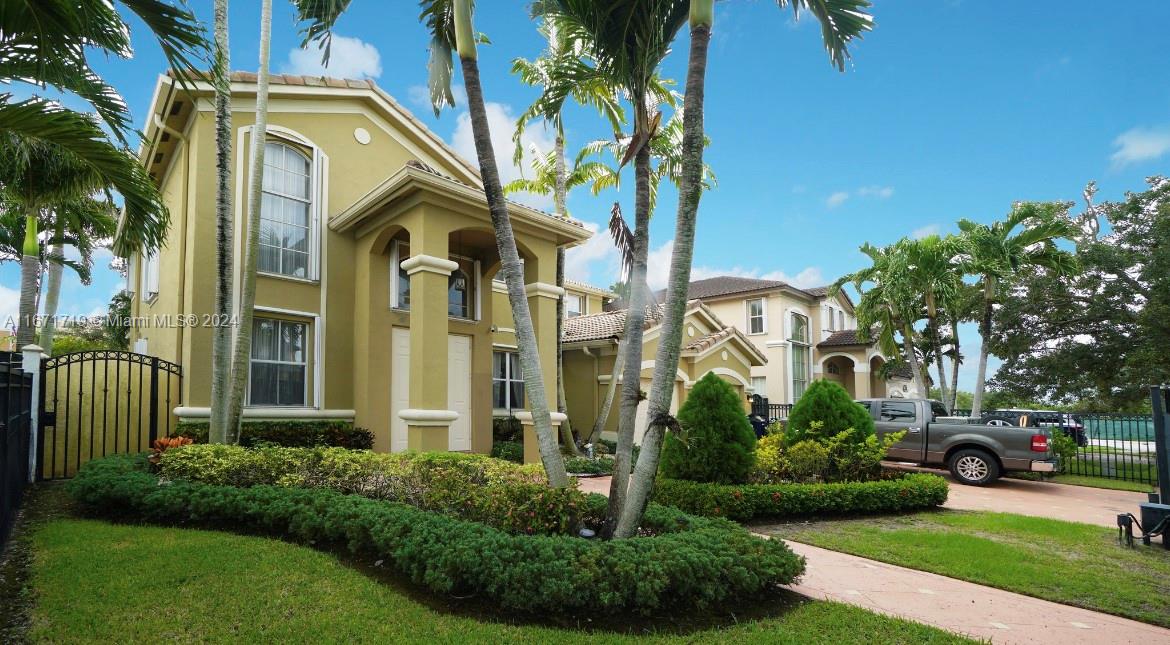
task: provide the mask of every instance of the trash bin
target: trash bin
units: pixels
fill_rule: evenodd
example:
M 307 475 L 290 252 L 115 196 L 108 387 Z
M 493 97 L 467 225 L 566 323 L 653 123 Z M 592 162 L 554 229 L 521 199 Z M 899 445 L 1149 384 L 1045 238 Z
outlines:
M 758 415 L 748 415 L 749 421 L 753 427 L 757 438 L 761 438 L 767 434 L 767 429 L 768 423 L 766 419 Z

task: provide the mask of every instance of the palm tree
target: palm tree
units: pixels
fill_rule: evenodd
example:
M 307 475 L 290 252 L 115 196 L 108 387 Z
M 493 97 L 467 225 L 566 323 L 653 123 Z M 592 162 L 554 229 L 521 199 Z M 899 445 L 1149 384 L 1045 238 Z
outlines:
M 259 242 L 264 160 L 267 132 L 270 44 L 272 15 L 271 0 L 262 0 L 255 120 L 251 136 L 251 156 L 249 172 L 248 214 L 239 305 L 239 322 L 237 327 L 228 392 L 228 413 L 226 423 L 227 443 L 237 443 L 241 430 L 241 418 L 250 362 Z
M 232 125 L 231 120 L 230 60 L 227 0 L 214 0 L 214 52 L 211 75 L 214 91 L 216 162 L 216 285 L 214 305 L 217 318 L 222 321 L 232 320 L 232 299 L 233 237 L 231 180 Z M 212 356 L 211 407 L 209 430 L 209 443 L 227 443 L 229 436 L 230 387 L 232 354 L 230 326 L 226 325 L 213 326 Z
M 69 3 L 56 1 L 7 3 L 0 13 L 0 83 L 26 82 L 41 87 L 51 86 L 87 101 L 112 133 L 112 139 L 95 119 L 63 107 L 58 102 L 36 97 L 14 102 L 11 92 L 0 92 L 0 133 L 57 145 L 104 178 L 125 199 L 125 214 L 115 239 L 114 252 L 124 256 L 143 247 L 154 249 L 161 243 L 167 229 L 167 212 L 146 170 L 124 146 L 133 127 L 125 101 L 89 66 L 88 55 L 94 49 L 126 59 L 132 55 L 129 26 L 113 3 L 103 0 L 81 0 Z M 121 0 L 120 4 L 143 21 L 153 33 L 172 69 L 180 74 L 193 67 L 205 47 L 201 26 L 191 12 L 159 0 Z
M 455 105 L 451 85 L 454 52 L 458 54 L 468 100 L 468 108 L 484 191 L 493 226 L 516 329 L 519 359 L 524 376 L 525 392 L 530 407 L 543 465 L 551 487 L 565 487 L 570 483 L 559 449 L 556 435 L 552 431 L 550 409 L 543 381 L 532 318 L 525 291 L 522 268 L 493 150 L 478 67 L 477 41 L 483 39 L 473 31 L 473 0 L 422 0 L 420 19 L 431 33 L 428 83 L 433 107 L 437 114 L 443 106 Z M 328 61 L 331 30 L 349 2 L 344 0 L 294 0 L 301 21 L 307 22 L 305 43 L 319 42 L 324 50 L 324 59 Z
M 830 296 L 835 296 L 845 284 L 852 284 L 861 296 L 855 309 L 858 330 L 864 339 L 874 338 L 885 356 L 897 356 L 909 363 L 916 387 L 921 392 L 928 392 L 914 342 L 915 336 L 914 325 L 920 318 L 920 296 L 907 278 L 897 251 L 893 246 L 881 248 L 865 243 L 859 250 L 871 259 L 871 266 L 841 277 L 830 287 Z M 901 335 L 900 348 L 897 338 Z
M 708 49 L 714 18 L 714 0 L 691 0 L 688 6 L 691 37 L 684 105 L 683 160 L 679 182 L 679 199 L 664 315 L 649 398 L 647 417 L 649 424 L 644 436 L 629 495 L 617 526 L 615 537 L 628 537 L 635 534 L 649 499 L 657 469 L 663 437 L 667 427 L 678 425 L 669 412 L 674 392 L 690 278 L 697 214 L 702 191 L 705 80 Z M 798 18 L 801 9 L 811 11 L 821 24 L 823 41 L 832 63 L 843 71 L 849 42 L 873 26 L 871 17 L 862 11 L 869 6 L 868 0 L 777 0 L 779 7 L 791 6 Z M 667 31 L 673 25 L 666 21 Z
M 96 245 L 112 237 L 116 229 L 116 207 L 112 202 L 87 195 L 53 205 L 51 214 L 53 234 L 45 241 L 50 250 L 45 262 L 45 285 L 42 310 L 44 318 L 39 344 L 46 353 L 52 353 L 63 268 L 70 265 L 85 285 L 89 284 L 94 250 Z M 72 262 L 65 257 L 64 249 L 67 244 L 76 248 L 80 255 L 80 262 Z
M 962 218 L 958 224 L 966 245 L 966 270 L 978 276 L 978 284 L 982 292 L 982 308 L 979 328 L 981 337 L 980 355 L 971 415 L 976 418 L 981 414 L 994 309 L 1002 286 L 1016 275 L 1026 272 L 1044 270 L 1065 275 L 1078 269 L 1075 255 L 1058 248 L 1057 242 L 1061 240 L 1071 241 L 1079 234 L 1079 228 L 1064 215 L 1068 208 L 1068 204 L 1024 202 L 1015 204 L 1006 219 L 987 225 Z M 1013 233 L 1021 225 L 1023 230 Z
M 962 285 L 963 270 L 955 263 L 959 253 L 959 241 L 953 236 L 941 237 L 936 234 L 917 239 L 904 239 L 895 244 L 896 256 L 901 264 L 907 278 L 922 295 L 926 313 L 926 330 L 931 352 L 937 371 L 942 403 L 950 409 L 951 398 L 945 372 L 940 327 L 943 322 L 942 315 L 947 308 L 946 304 L 959 297 Z
M 17 335 L 17 348 L 34 342 L 36 331 L 37 300 L 41 270 L 41 246 L 38 232 L 40 223 L 56 207 L 66 208 L 70 203 L 96 193 L 109 190 L 110 186 L 106 178 L 83 159 L 57 145 L 35 140 L 24 139 L 10 133 L 0 139 L 0 185 L 3 189 L 7 209 L 21 213 L 24 218 L 24 238 L 21 251 L 22 255 L 21 286 Z

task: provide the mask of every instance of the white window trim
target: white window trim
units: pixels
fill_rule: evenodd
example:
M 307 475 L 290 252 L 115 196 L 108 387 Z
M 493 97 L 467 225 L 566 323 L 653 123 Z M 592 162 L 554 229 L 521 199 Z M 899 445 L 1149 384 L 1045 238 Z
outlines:
M 500 379 L 495 376 L 494 370 L 495 354 L 499 353 L 507 355 L 518 354 L 517 349 L 511 346 L 493 345 L 492 369 L 491 380 L 493 387 L 496 382 L 502 382 L 506 384 L 514 382 L 519 382 L 523 387 L 524 383 L 523 373 L 517 378 L 511 372 L 511 360 L 505 360 L 506 371 L 508 372 L 506 379 Z M 508 416 L 516 410 L 522 410 L 526 408 L 522 407 L 509 407 L 501 408 L 495 407 L 494 392 L 493 395 L 493 417 Z M 506 402 L 511 404 L 511 389 L 505 387 Z M 528 392 L 524 392 L 526 399 Z
M 253 406 L 246 400 L 245 407 L 255 409 L 321 409 L 321 405 L 323 389 L 323 356 L 321 316 L 316 313 L 272 307 L 267 307 L 256 305 L 254 310 L 258 317 L 266 318 L 263 314 L 269 314 L 304 319 L 303 321 L 291 321 L 311 325 L 313 343 L 312 364 L 307 366 L 306 373 L 310 373 L 310 366 L 313 379 L 313 386 L 311 391 L 306 391 L 305 406 Z M 250 398 L 250 382 L 251 358 L 249 357 L 248 387 L 245 391 L 246 398 Z
M 787 360 L 788 382 L 788 402 L 793 405 L 797 399 L 795 395 L 796 387 L 795 360 L 796 348 L 802 348 L 806 350 L 805 370 L 802 381 L 807 389 L 812 380 L 812 369 L 813 359 L 811 325 L 811 318 L 806 312 L 790 308 L 785 311 L 784 329 L 785 341 L 789 350 Z M 794 315 L 798 315 L 805 319 L 806 334 L 808 342 L 792 339 L 794 327 L 792 320 Z
M 578 303 L 578 311 L 576 317 L 586 315 L 588 306 L 588 300 L 583 294 L 566 293 L 564 297 L 564 315 L 567 320 L 570 317 L 568 303 L 569 298 L 576 298 Z
M 411 309 L 398 307 L 399 297 L 398 289 L 399 283 L 399 278 L 398 274 L 401 264 L 399 246 L 404 243 L 408 245 L 410 243 L 395 239 L 391 242 L 390 274 L 389 278 L 390 288 L 389 308 L 395 311 L 409 314 Z M 455 258 L 472 262 L 475 275 L 473 276 L 475 296 L 474 303 L 474 318 L 469 318 L 448 315 L 448 319 L 452 320 L 470 322 L 478 322 L 482 320 L 482 306 L 483 298 L 481 260 L 456 254 L 448 254 L 448 258 Z
M 153 253 L 142 253 L 144 259 L 141 265 L 141 300 L 145 303 L 152 303 L 157 299 L 160 289 L 160 263 L 158 255 L 159 251 L 157 248 Z
M 768 331 L 767 297 L 745 299 L 745 307 L 746 321 L 745 330 L 747 335 L 754 336 L 767 335 Z M 751 309 L 751 302 L 759 301 L 761 304 L 761 313 L 760 317 L 762 323 L 760 332 L 751 332 L 751 325 L 752 320 Z

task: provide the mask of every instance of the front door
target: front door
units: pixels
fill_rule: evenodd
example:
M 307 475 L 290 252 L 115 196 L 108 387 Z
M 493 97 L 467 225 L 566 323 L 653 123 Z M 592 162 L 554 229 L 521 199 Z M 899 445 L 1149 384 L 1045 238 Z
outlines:
M 457 412 L 459 416 L 450 426 L 449 435 L 449 451 L 471 451 L 471 405 L 470 401 L 471 385 L 470 377 L 471 371 L 471 338 L 467 336 L 450 335 L 448 342 L 448 409 Z
M 407 450 L 408 444 L 406 423 L 397 415 L 400 410 L 410 408 L 409 397 L 410 355 L 410 334 L 408 329 L 400 328 L 393 328 L 392 333 L 392 373 L 391 396 L 391 452 L 402 452 Z

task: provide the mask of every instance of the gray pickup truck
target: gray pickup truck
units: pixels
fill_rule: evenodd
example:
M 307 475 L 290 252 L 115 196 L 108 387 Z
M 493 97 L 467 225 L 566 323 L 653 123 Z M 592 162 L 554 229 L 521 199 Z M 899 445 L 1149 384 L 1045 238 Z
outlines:
M 978 420 L 961 417 L 947 417 L 945 408 L 940 402 L 923 399 L 895 399 L 869 399 L 857 401 L 871 412 L 879 439 L 897 431 L 906 431 L 906 435 L 889 449 L 887 458 L 892 461 L 910 462 L 918 465 L 947 467 L 959 483 L 981 486 L 994 482 L 1002 473 L 1012 471 L 1051 472 L 1056 471 L 1056 458 L 1050 447 L 1051 430 L 1047 428 L 980 424 Z

